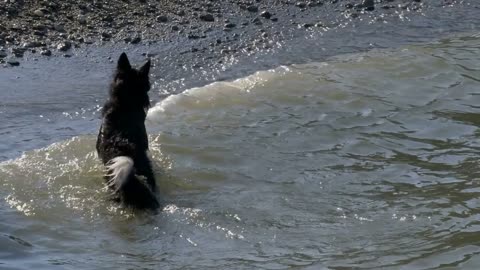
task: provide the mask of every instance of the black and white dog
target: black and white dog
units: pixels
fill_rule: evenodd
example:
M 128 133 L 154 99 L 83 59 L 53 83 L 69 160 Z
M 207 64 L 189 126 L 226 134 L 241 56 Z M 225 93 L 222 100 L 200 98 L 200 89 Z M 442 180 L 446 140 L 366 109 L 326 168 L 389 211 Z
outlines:
M 137 69 L 132 68 L 126 54 L 122 53 L 118 61 L 117 67 L 109 93 L 109 97 L 102 110 L 103 121 L 97 138 L 96 149 L 106 168 L 107 172 L 106 178 L 107 184 L 116 194 L 116 198 L 126 206 L 139 209 L 156 209 L 160 206 L 156 196 L 156 184 L 150 160 L 147 155 L 148 147 L 148 139 L 144 122 L 150 104 L 148 93 L 150 86 L 149 77 L 150 61 L 146 62 L 141 68 Z

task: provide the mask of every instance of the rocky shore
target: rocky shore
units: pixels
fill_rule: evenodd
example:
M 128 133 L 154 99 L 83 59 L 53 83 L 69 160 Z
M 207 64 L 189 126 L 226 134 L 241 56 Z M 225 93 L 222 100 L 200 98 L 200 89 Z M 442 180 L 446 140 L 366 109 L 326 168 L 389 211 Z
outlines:
M 400 11 L 417 11 L 429 6 L 421 0 L 312 0 L 308 1 L 276 0 L 113 0 L 106 1 L 92 0 L 75 1 L 71 0 L 37 1 L 29 0 L 5 0 L 0 3 L 0 64 L 7 66 L 18 66 L 26 54 L 36 57 L 71 56 L 75 53 L 75 49 L 92 45 L 97 46 L 122 43 L 133 44 L 151 44 L 160 42 L 188 44 L 177 53 L 208 53 L 212 55 L 238 54 L 267 49 L 277 43 L 296 35 L 303 35 L 308 31 L 331 27 L 343 20 L 354 20 L 370 14 L 390 14 Z M 441 0 L 441 4 L 448 5 L 451 1 Z

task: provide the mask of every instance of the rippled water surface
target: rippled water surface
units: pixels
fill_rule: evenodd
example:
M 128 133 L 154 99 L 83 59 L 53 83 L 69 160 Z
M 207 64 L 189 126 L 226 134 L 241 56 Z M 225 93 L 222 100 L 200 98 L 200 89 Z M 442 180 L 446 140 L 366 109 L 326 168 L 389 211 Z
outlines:
M 412 10 L 408 7 L 362 14 L 357 18 L 337 16 L 323 28 L 302 30 L 292 39 L 277 44 L 269 51 L 224 59 L 223 64 L 207 66 L 188 58 L 175 59 L 175 45 L 153 47 L 103 47 L 79 51 L 75 57 L 22 62 L 19 68 L 0 68 L 0 269 L 383 269 L 480 269 L 480 187 L 479 183 L 480 63 L 479 4 L 475 1 L 424 1 L 425 9 Z M 156 103 L 149 112 L 147 123 L 152 158 L 160 187 L 163 206 L 158 214 L 134 213 L 111 202 L 102 180 L 103 169 L 94 150 L 95 134 L 99 125 L 99 109 L 104 99 L 113 64 L 108 57 L 126 49 L 134 64 L 143 60 L 142 52 L 149 49 L 154 54 L 151 97 Z
M 334 57 L 324 62 L 279 67 L 230 82 L 219 82 L 168 97 L 150 109 L 147 125 L 151 138 L 151 148 L 164 203 L 163 211 L 156 215 L 132 213 L 111 203 L 102 183 L 102 168 L 94 151 L 95 135 L 82 135 L 67 139 L 0 163 L 0 247 L 0 269 L 203 269 L 281 269 L 297 266 L 306 269 L 480 269 L 480 200 L 479 169 L 480 35 L 468 34 L 427 44 Z

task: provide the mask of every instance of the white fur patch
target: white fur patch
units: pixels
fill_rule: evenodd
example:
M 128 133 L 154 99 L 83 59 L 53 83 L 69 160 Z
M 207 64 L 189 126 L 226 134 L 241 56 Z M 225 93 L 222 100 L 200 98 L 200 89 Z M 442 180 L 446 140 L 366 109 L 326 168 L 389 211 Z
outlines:
M 133 169 L 134 163 L 132 159 L 126 156 L 119 156 L 110 160 L 106 165 L 106 168 L 110 173 L 106 175 L 112 178 L 107 182 L 108 186 L 113 188 L 117 191 L 127 182 L 130 175 Z

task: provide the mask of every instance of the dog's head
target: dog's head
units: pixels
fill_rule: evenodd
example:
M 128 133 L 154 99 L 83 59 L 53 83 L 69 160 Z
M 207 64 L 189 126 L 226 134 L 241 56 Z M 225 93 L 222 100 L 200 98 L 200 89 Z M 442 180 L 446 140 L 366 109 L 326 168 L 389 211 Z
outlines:
M 138 69 L 132 68 L 126 54 L 122 53 L 118 60 L 117 67 L 111 87 L 110 92 L 110 97 L 113 102 L 123 107 L 140 108 L 147 109 L 150 105 L 148 94 L 150 89 L 149 74 L 150 66 L 151 64 L 149 59 L 142 67 Z

